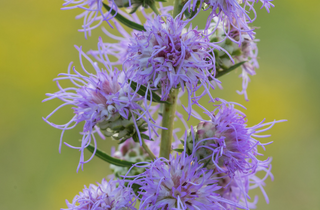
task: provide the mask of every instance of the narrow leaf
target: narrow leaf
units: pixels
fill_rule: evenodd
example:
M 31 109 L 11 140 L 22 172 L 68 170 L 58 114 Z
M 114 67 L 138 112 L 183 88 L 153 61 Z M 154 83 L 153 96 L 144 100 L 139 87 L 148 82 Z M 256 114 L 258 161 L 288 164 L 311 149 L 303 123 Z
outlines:
M 105 161 L 111 164 L 122 167 L 130 167 L 134 164 L 136 163 L 132 162 L 131 162 L 118 159 L 112 157 L 106 153 L 98 149 L 97 148 L 95 155 L 96 156 Z M 94 147 L 93 145 L 90 145 L 86 148 L 92 153 L 93 153 L 95 148 Z
M 203 166 L 203 168 L 207 167 L 208 163 L 209 164 L 211 160 L 209 157 L 209 159 Z
M 183 149 L 172 149 L 175 151 L 181 153 L 185 150 Z
M 232 66 L 228 69 L 218 72 L 216 74 L 215 78 L 221 77 L 222 76 L 228 73 L 244 64 L 246 61 L 242 61 L 244 62 L 240 62 Z
M 132 137 L 133 141 L 134 139 L 134 142 L 138 143 L 136 142 L 140 142 L 139 138 L 136 132 Z
M 150 140 L 150 137 L 148 135 L 141 133 L 140 136 L 141 134 L 141 138 L 152 141 L 155 141 L 151 138 Z
M 150 91 L 147 92 L 147 88 L 145 86 L 141 85 L 140 86 L 140 87 L 138 91 L 137 92 L 139 95 L 144 96 L 147 94 L 147 99 L 150 100 Z M 163 103 L 170 104 L 170 103 L 166 101 L 162 101 L 160 96 L 152 91 L 151 90 L 152 97 L 152 101 L 158 103 Z M 133 81 L 129 81 L 131 82 L 131 88 L 134 90 L 136 90 L 138 85 L 137 84 L 137 83 Z
M 123 16 L 118 13 L 116 15 L 114 14 L 116 13 L 113 9 L 111 12 L 112 15 L 115 15 L 114 17 L 120 22 L 125 25 L 133 29 L 140 31 L 145 31 L 145 28 L 141 25 L 131 21 L 127 19 Z M 104 8 L 109 11 L 111 10 L 111 9 L 107 4 L 103 3 Z

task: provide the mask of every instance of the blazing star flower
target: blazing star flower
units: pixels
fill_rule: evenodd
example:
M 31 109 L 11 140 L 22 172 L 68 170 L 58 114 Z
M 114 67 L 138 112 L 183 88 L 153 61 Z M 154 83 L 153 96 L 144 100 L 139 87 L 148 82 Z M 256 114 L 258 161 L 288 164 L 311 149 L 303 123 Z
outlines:
M 202 167 L 204 166 L 198 163 L 197 160 L 192 158 L 192 156 L 188 156 L 184 153 L 176 156 L 170 156 L 169 160 L 162 158 L 157 159 L 147 165 L 145 172 L 135 177 L 134 183 L 141 185 L 139 193 L 141 197 L 140 209 L 156 210 L 161 209 L 175 209 L 192 210 L 201 209 L 206 210 L 219 209 L 223 209 L 221 203 L 226 203 L 241 208 L 245 208 L 236 203 L 228 200 L 221 197 L 217 192 L 221 187 L 217 186 L 217 180 L 213 179 L 213 171 Z
M 211 34 L 210 39 L 226 50 L 232 57 L 236 63 L 245 62 L 242 66 L 242 72 L 240 76 L 242 79 L 242 91 L 236 91 L 240 94 L 244 94 L 246 100 L 248 100 L 247 91 L 248 84 L 250 80 L 249 75 L 255 75 L 255 69 L 260 67 L 257 60 L 258 54 L 257 42 L 259 41 L 253 35 L 252 40 L 249 35 L 234 28 L 231 28 L 228 33 L 231 39 L 227 38 L 227 37 L 223 29 L 223 24 L 218 22 L 215 17 L 215 21 L 210 24 L 209 31 L 215 31 Z M 216 58 L 217 62 L 217 71 L 222 72 L 230 68 L 234 64 L 225 53 L 224 51 L 215 51 Z M 240 46 L 234 42 L 230 41 L 232 39 L 240 42 Z
M 82 28 L 84 28 L 78 31 L 85 32 L 85 37 L 87 37 L 87 33 L 91 34 L 91 30 L 98 27 L 104 21 L 105 21 L 112 27 L 109 22 L 109 20 L 116 16 L 111 14 L 111 11 L 115 11 L 117 14 L 118 8 L 118 6 L 120 6 L 123 4 L 130 4 L 130 0 L 123 0 L 125 1 L 119 0 L 109 0 L 110 4 L 111 3 L 110 7 L 110 11 L 106 11 L 103 7 L 103 0 L 65 0 L 64 7 L 61 9 L 65 10 L 70 9 L 80 8 L 84 10 L 84 12 L 77 16 L 76 15 L 76 19 L 84 18 L 83 19 L 83 23 Z
M 133 190 L 130 188 L 124 187 L 124 182 L 119 180 L 117 181 L 110 180 L 112 181 L 107 182 L 104 178 L 101 183 L 101 184 L 97 182 L 98 186 L 91 184 L 88 189 L 85 185 L 84 190 L 74 197 L 74 198 L 71 204 L 66 200 L 68 208 L 66 209 L 60 209 L 63 210 L 136 210 L 135 206 L 134 197 L 135 196 Z
M 101 37 L 99 40 L 101 46 L 101 50 L 91 50 L 87 53 L 95 57 L 95 59 L 99 60 L 100 53 L 103 53 L 109 56 L 113 56 L 116 60 L 115 62 L 111 62 L 112 65 L 122 65 L 126 60 L 128 48 L 131 44 L 130 38 L 134 37 L 137 32 L 133 30 L 130 34 L 127 31 L 116 19 L 111 19 L 114 25 L 117 30 L 122 36 L 117 36 L 112 33 L 107 28 L 102 28 L 103 31 L 108 38 L 112 38 L 116 41 L 115 43 L 103 42 Z M 130 15 L 120 10 L 118 12 L 129 20 L 139 24 L 143 24 L 139 18 L 135 13 Z M 159 10 L 163 15 L 169 14 L 173 7 L 171 6 L 163 7 L 161 3 L 159 3 Z M 147 14 L 142 6 L 141 11 L 142 15 L 147 19 L 152 19 L 155 14 L 153 13 Z
M 271 143 L 264 144 L 255 139 L 255 137 L 267 137 L 270 135 L 259 136 L 258 133 L 268 130 L 277 122 L 281 122 L 284 120 L 267 123 L 262 122 L 252 127 L 247 127 L 245 116 L 242 112 L 234 108 L 234 104 L 220 100 L 222 103 L 212 112 L 207 111 L 206 113 L 212 119 L 209 121 L 203 121 L 198 124 L 196 128 L 192 128 L 187 140 L 188 144 L 187 145 L 189 153 L 191 152 L 197 156 L 200 161 L 205 163 L 208 168 L 215 169 L 220 172 L 225 173 L 232 177 L 233 177 L 237 171 L 244 175 L 254 174 L 259 166 L 264 167 L 269 160 L 261 161 L 256 157 L 259 155 L 257 147 L 260 146 L 265 150 L 264 146 Z M 268 125 L 269 127 L 262 129 L 260 129 Z
M 273 181 L 273 176 L 271 172 L 271 158 L 266 164 L 267 167 L 258 167 L 256 172 L 262 171 L 266 172 L 263 178 L 259 178 L 256 173 L 248 176 L 243 176 L 240 172 L 236 172 L 235 176 L 231 179 L 227 174 L 221 173 L 215 173 L 216 178 L 218 181 L 218 185 L 222 187 L 218 192 L 222 197 L 227 199 L 238 203 L 243 206 L 245 206 L 249 209 L 255 209 L 258 201 L 258 196 L 255 196 L 254 200 L 250 202 L 249 191 L 258 187 L 260 188 L 264 196 L 267 203 L 269 203 L 268 197 L 263 188 L 265 184 L 264 182 L 269 176 Z M 226 209 L 234 210 L 238 209 L 233 206 L 228 204 L 222 203 L 222 204 Z
M 202 85 L 205 89 L 206 93 L 210 95 L 209 89 L 214 87 L 210 81 L 219 81 L 214 78 L 215 70 L 215 60 L 213 52 L 214 49 L 223 50 L 221 47 L 209 42 L 208 36 L 206 36 L 204 32 L 192 28 L 191 24 L 187 30 L 186 26 L 191 20 L 181 20 L 182 12 L 175 18 L 167 15 L 159 16 L 152 20 L 150 18 L 145 25 L 146 31 L 137 33 L 131 40 L 127 53 L 127 59 L 124 64 L 127 77 L 141 85 L 147 86 L 148 90 L 158 90 L 161 94 L 161 100 L 167 100 L 169 94 L 173 88 L 182 88 L 183 91 L 187 89 L 189 100 L 189 114 L 191 111 L 191 97 Z
M 60 90 L 52 94 L 47 94 L 48 98 L 43 101 L 45 101 L 57 98 L 65 102 L 45 118 L 43 119 L 54 127 L 63 130 L 61 135 L 60 144 L 60 150 L 64 131 L 74 128 L 79 122 L 84 122 L 82 142 L 80 147 L 74 147 L 67 144 L 70 147 L 81 150 L 81 154 L 79 166 L 91 160 L 95 153 L 91 157 L 89 160 L 85 161 L 83 155 L 85 149 L 90 143 L 92 137 L 96 146 L 96 142 L 94 134 L 96 132 L 102 135 L 102 133 L 106 136 L 111 136 L 115 139 L 121 140 L 125 140 L 137 133 L 141 144 L 140 129 L 144 130 L 149 129 L 150 133 L 153 129 L 152 118 L 145 109 L 141 106 L 143 98 L 134 93 L 127 82 L 124 73 L 112 68 L 107 59 L 103 63 L 106 70 L 100 67 L 78 48 L 82 68 L 86 75 L 82 75 L 73 67 L 74 74 L 71 73 L 71 62 L 67 74 L 60 74 L 61 77 L 55 79 Z M 73 105 L 74 113 L 74 117 L 67 123 L 63 125 L 57 125 L 48 121 L 48 118 L 60 108 L 67 105 Z M 96 72 L 96 74 L 89 73 L 85 68 L 82 62 L 82 57 L 84 57 L 91 63 L 92 67 Z M 59 83 L 60 80 L 69 80 L 77 87 L 62 88 Z
M 191 0 L 186 3 L 189 8 L 193 8 L 194 11 L 197 6 L 198 2 L 200 2 L 199 7 L 203 7 L 205 11 L 206 10 L 211 9 L 211 13 L 207 21 L 207 25 L 206 30 L 214 17 L 218 18 L 218 23 L 223 22 L 223 28 L 227 37 L 240 45 L 241 44 L 239 40 L 233 39 L 229 37 L 228 28 L 234 28 L 240 32 L 240 39 L 243 33 L 247 34 L 252 39 L 255 33 L 248 25 L 248 23 L 252 23 L 256 18 L 256 13 L 254 9 L 254 4 L 260 1 L 258 0 L 199 0 L 201 1 L 193 0 L 193 4 Z M 270 8 L 275 6 L 270 2 L 273 0 L 260 0 L 263 4 L 261 8 L 265 7 L 268 13 Z M 253 19 L 247 14 L 252 10 L 255 16 Z

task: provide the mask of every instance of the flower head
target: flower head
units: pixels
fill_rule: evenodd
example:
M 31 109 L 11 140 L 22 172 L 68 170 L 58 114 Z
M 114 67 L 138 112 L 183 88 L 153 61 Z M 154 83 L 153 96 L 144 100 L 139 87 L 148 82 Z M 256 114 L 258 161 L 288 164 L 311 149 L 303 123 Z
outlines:
M 207 165 L 208 168 L 215 169 L 220 172 L 227 173 L 230 177 L 234 176 L 236 172 L 240 172 L 245 175 L 254 174 L 259 166 L 264 167 L 268 160 L 262 161 L 257 158 L 260 154 L 257 147 L 260 146 L 264 149 L 265 145 L 254 138 L 257 137 L 268 137 L 268 135 L 262 136 L 256 134 L 269 129 L 277 122 L 282 122 L 280 121 L 276 121 L 269 123 L 264 123 L 262 122 L 252 127 L 247 127 L 245 116 L 242 112 L 234 108 L 234 104 L 223 101 L 213 112 L 207 112 L 211 119 L 208 121 L 203 121 L 198 124 L 196 128 L 192 129 L 188 138 L 188 149 Z M 263 127 L 269 125 L 269 127 L 262 129 Z
M 134 194 L 131 188 L 124 187 L 124 183 L 121 181 L 112 181 L 107 182 L 104 178 L 101 183 L 101 184 L 97 182 L 98 186 L 91 184 L 88 189 L 85 185 L 84 190 L 74 197 L 72 203 L 67 202 L 68 208 L 64 210 L 136 210 L 135 206 L 134 198 Z
M 166 100 L 169 94 L 172 89 L 182 87 L 183 91 L 186 87 L 190 97 L 202 84 L 209 93 L 207 85 L 214 88 L 209 79 L 215 80 L 214 76 L 215 68 L 215 62 L 213 53 L 213 49 L 221 49 L 220 47 L 209 42 L 208 37 L 203 32 L 196 29 L 192 29 L 192 26 L 185 28 L 190 21 L 181 20 L 180 14 L 175 18 L 168 15 L 158 16 L 154 20 L 148 19 L 145 25 L 146 31 L 137 33 L 131 40 L 128 50 L 125 64 L 127 76 L 139 84 L 155 90 L 159 90 L 161 93 L 162 100 Z M 167 19 L 164 22 L 163 18 Z
M 269 176 L 273 181 L 273 176 L 271 172 L 271 159 L 266 163 L 266 167 L 258 167 L 255 174 L 252 174 L 248 176 L 244 175 L 239 172 L 238 171 L 232 179 L 227 174 L 223 173 L 215 173 L 216 178 L 218 181 L 218 185 L 222 187 L 218 192 L 222 197 L 231 201 L 238 203 L 243 206 L 245 206 L 249 209 L 255 209 L 258 201 L 258 196 L 255 196 L 253 201 L 250 201 L 249 191 L 256 188 L 260 188 L 260 189 L 264 196 L 267 203 L 269 203 L 268 197 L 263 187 L 265 186 L 265 181 Z M 234 210 L 238 209 L 233 206 L 225 203 L 221 204 L 227 209 Z M 260 172 L 265 172 L 264 177 L 259 179 L 257 172 L 262 173 Z
M 103 27 L 102 29 L 106 36 L 115 40 L 115 43 L 103 42 L 100 37 L 100 42 L 101 50 L 91 50 L 87 53 L 94 56 L 98 61 L 100 56 L 101 52 L 109 56 L 112 56 L 117 60 L 111 63 L 114 65 L 122 65 L 126 60 L 128 49 L 131 44 L 130 38 L 135 37 L 136 32 L 134 29 L 130 34 L 116 19 L 111 19 L 114 25 L 117 30 L 116 31 L 122 35 L 120 36 L 113 34 L 114 30 L 109 30 Z M 118 12 L 129 20 L 138 24 L 142 24 L 142 20 L 138 16 L 136 13 L 130 15 L 120 10 Z M 160 1 L 159 3 L 159 10 L 162 14 L 166 15 L 172 10 L 172 6 L 163 7 Z M 156 15 L 153 13 L 147 14 L 142 6 L 141 10 L 140 10 L 146 20 L 154 17 Z
M 233 39 L 229 36 L 229 28 L 234 28 L 241 32 L 240 37 L 245 34 L 252 38 L 255 33 L 248 25 L 248 24 L 253 22 L 256 18 L 256 13 L 254 9 L 254 4 L 260 1 L 258 0 L 199 0 L 201 1 L 193 0 L 193 4 L 191 0 L 186 4 L 194 10 L 199 6 L 196 5 L 200 2 L 199 8 L 203 7 L 206 10 L 211 9 L 211 13 L 207 21 L 207 29 L 212 19 L 217 18 L 219 23 L 222 22 L 223 24 L 223 29 L 226 33 L 226 36 L 236 43 L 241 44 L 239 40 Z M 260 0 L 263 4 L 261 8 L 265 7 L 269 13 L 269 8 L 275 6 L 270 2 L 273 0 Z M 249 14 L 252 10 L 254 14 L 254 18 L 250 18 Z
M 137 133 L 141 142 L 139 131 L 141 129 L 149 129 L 150 133 L 153 129 L 152 118 L 142 106 L 142 101 L 143 97 L 138 96 L 130 87 L 125 78 L 124 73 L 112 68 L 107 59 L 103 62 L 105 70 L 101 68 L 94 62 L 78 48 L 80 55 L 81 64 L 85 75 L 83 75 L 73 68 L 74 75 L 71 72 L 71 62 L 67 74 L 60 74 L 61 77 L 55 79 L 60 90 L 52 94 L 46 94 L 50 97 L 43 101 L 45 101 L 57 98 L 65 102 L 44 119 L 46 122 L 55 127 L 63 130 L 61 137 L 61 142 L 65 130 L 71 129 L 81 122 L 85 122 L 82 133 L 83 135 L 81 147 L 70 147 L 78 149 L 81 151 L 80 165 L 89 161 L 94 155 L 94 153 L 88 161 L 84 161 L 83 154 L 84 149 L 90 144 L 92 137 L 96 146 L 96 140 L 93 133 L 98 132 L 103 138 L 102 133 L 106 136 L 112 136 L 114 139 L 125 140 Z M 69 122 L 63 125 L 56 125 L 47 120 L 58 109 L 67 105 L 72 105 L 75 115 Z M 82 62 L 82 55 L 91 63 L 92 67 L 96 72 L 96 74 L 89 73 L 85 68 Z M 62 88 L 59 83 L 60 80 L 69 80 L 77 87 Z
M 210 24 L 209 31 L 215 31 L 211 34 L 210 39 L 226 50 L 232 57 L 236 63 L 245 62 L 241 65 L 242 69 L 242 72 L 240 76 L 242 77 L 242 91 L 238 91 L 239 94 L 243 94 L 248 101 L 247 90 L 248 84 L 250 80 L 249 75 L 255 75 L 255 69 L 260 68 L 257 59 L 258 55 L 257 40 L 254 35 L 251 38 L 247 33 L 239 31 L 235 28 L 230 28 L 227 33 L 224 31 L 222 22 L 218 23 L 217 17 L 213 19 L 215 20 Z M 228 69 L 234 65 L 234 64 L 224 51 L 215 51 L 216 58 L 217 62 L 217 72 L 222 72 Z M 233 40 L 239 41 L 240 45 L 232 41 Z M 228 33 L 228 35 L 225 34 Z
M 217 184 L 217 180 L 213 179 L 213 171 L 203 168 L 203 164 L 199 164 L 195 158 L 194 160 L 191 156 L 187 156 L 184 152 L 182 154 L 174 156 L 170 156 L 169 160 L 161 158 L 155 160 L 147 166 L 145 172 L 137 176 L 133 182 L 134 183 L 141 185 L 139 193 L 141 196 L 141 201 L 140 208 L 143 209 L 155 210 L 160 209 L 193 209 L 191 210 L 200 209 L 206 210 L 213 209 L 221 209 L 221 203 L 227 203 L 231 205 L 234 205 L 239 208 L 243 208 L 242 206 L 221 197 L 217 192 L 221 188 Z

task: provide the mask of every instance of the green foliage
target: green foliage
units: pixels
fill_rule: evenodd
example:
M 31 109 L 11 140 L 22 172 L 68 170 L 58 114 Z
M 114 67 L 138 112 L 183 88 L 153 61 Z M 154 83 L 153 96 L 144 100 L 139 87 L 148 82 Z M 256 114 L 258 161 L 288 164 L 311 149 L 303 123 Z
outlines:
M 145 31 L 145 28 L 141 25 L 131 21 L 127 19 L 123 16 L 118 13 L 116 15 L 116 11 L 112 10 L 111 9 L 107 4 L 103 3 L 104 8 L 109 11 L 111 10 L 111 14 L 116 16 L 113 17 L 123 24 L 133 29 L 140 31 Z
M 98 149 L 97 148 L 95 155 L 96 156 L 105 161 L 111 164 L 122 167 L 130 167 L 136 163 L 132 162 L 126 161 L 111 157 L 111 156 L 104 152 Z M 86 148 L 92 153 L 93 153 L 95 149 L 96 148 L 92 145 L 90 145 Z

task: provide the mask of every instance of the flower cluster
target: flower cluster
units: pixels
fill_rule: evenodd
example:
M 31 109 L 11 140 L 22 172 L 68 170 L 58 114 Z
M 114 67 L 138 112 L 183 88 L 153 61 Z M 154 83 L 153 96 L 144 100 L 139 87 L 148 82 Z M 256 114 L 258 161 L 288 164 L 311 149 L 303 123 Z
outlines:
M 124 141 L 140 131 L 148 129 L 151 131 L 153 126 L 151 116 L 147 114 L 145 110 L 142 106 L 144 98 L 134 93 L 125 78 L 124 73 L 111 66 L 108 60 L 104 60 L 104 67 L 107 69 L 99 68 L 97 63 L 92 60 L 78 48 L 80 55 L 81 66 L 86 75 L 83 75 L 73 68 L 74 75 L 71 72 L 71 62 L 67 74 L 60 74 L 61 77 L 55 79 L 60 90 L 52 94 L 47 94 L 48 98 L 43 101 L 45 101 L 57 98 L 65 102 L 44 119 L 46 122 L 55 127 L 63 130 L 60 141 L 60 147 L 61 149 L 62 138 L 64 131 L 71 129 L 81 122 L 84 122 L 83 135 L 81 143 L 81 147 L 68 146 L 80 150 L 81 154 L 79 166 L 91 160 L 94 155 L 94 153 L 89 160 L 85 161 L 83 151 L 91 142 L 92 137 L 96 146 L 96 141 L 94 133 L 98 132 L 104 139 L 104 136 L 111 136 L 115 139 Z M 48 118 L 60 108 L 67 105 L 73 105 L 74 112 L 74 116 L 68 123 L 61 125 L 54 124 L 48 121 Z M 84 66 L 82 59 L 82 55 L 88 60 L 95 71 L 95 74 L 88 72 Z M 62 88 L 59 83 L 60 80 L 70 80 L 76 87 Z
M 81 154 L 78 169 L 96 156 L 109 163 L 113 174 L 108 177 L 119 178 L 108 182 L 104 179 L 97 185 L 91 185 L 74 197 L 72 203 L 67 202 L 68 210 L 135 210 L 139 204 L 139 209 L 154 210 L 219 210 L 226 209 L 231 210 L 256 208 L 257 198 L 251 199 L 249 195 L 251 189 L 260 188 L 267 202 L 268 198 L 263 188 L 265 180 L 269 177 L 273 179 L 271 172 L 271 158 L 260 160 L 260 148 L 264 149 L 270 143 L 263 143 L 256 139 L 270 136 L 258 134 L 269 129 L 275 124 L 284 120 L 262 123 L 248 128 L 245 114 L 235 108 L 238 104 L 211 97 L 216 85 L 221 86 L 220 77 L 238 67 L 242 67 L 242 91 L 237 92 L 248 98 L 246 93 L 250 75 L 254 75 L 258 67 L 257 56 L 258 51 L 253 27 L 249 26 L 256 18 L 254 5 L 260 1 L 267 11 L 273 6 L 271 0 L 201 0 L 175 1 L 175 7 L 157 7 L 156 1 L 150 0 L 65 0 L 64 9 L 82 8 L 84 12 L 76 17 L 85 19 L 81 30 L 86 34 L 105 21 L 122 36 L 119 36 L 107 29 L 102 29 L 107 37 L 114 39 L 116 43 L 105 43 L 100 36 L 98 43 L 98 50 L 91 50 L 85 54 L 78 46 L 82 74 L 70 64 L 67 73 L 61 74 L 55 80 L 59 89 L 56 93 L 48 94 L 46 101 L 57 98 L 65 102 L 43 119 L 54 127 L 62 130 L 60 145 L 65 131 L 74 128 L 78 123 L 83 123 L 82 138 L 79 146 L 67 146 L 80 150 Z M 174 128 L 174 122 L 180 119 L 186 129 L 190 128 L 183 116 L 176 110 L 176 106 L 184 108 L 189 116 L 199 120 L 198 124 L 185 132 L 184 141 L 178 138 L 180 128 Z M 70 121 L 62 125 L 53 124 L 49 119 L 56 111 L 71 104 L 74 115 Z M 113 147 L 110 156 L 98 148 L 97 137 L 120 140 L 116 151 Z M 193 27 L 191 23 L 194 17 L 204 10 L 211 10 L 204 28 Z M 209 104 L 213 103 L 214 108 L 209 111 L 199 100 L 206 95 L 210 97 Z M 203 110 L 210 119 L 205 119 L 195 111 L 194 105 Z M 87 147 L 93 154 L 88 160 L 84 160 L 84 151 Z M 61 79 L 70 83 L 74 86 L 64 88 L 60 84 Z M 184 93 L 187 97 L 187 108 L 180 98 Z M 145 22 L 138 18 L 137 11 L 142 12 Z M 151 7 L 154 12 L 148 13 L 143 8 Z M 135 30 L 129 33 L 123 25 Z M 121 10 L 120 7 L 128 7 L 128 11 Z M 113 66 L 121 66 L 120 71 Z
M 64 210 L 124 210 L 136 210 L 135 205 L 134 194 L 132 189 L 124 186 L 124 182 L 119 180 L 115 181 L 112 180 L 108 182 L 103 178 L 101 184 L 97 182 L 98 186 L 91 184 L 88 189 L 85 185 L 84 191 L 79 193 L 79 195 L 75 196 L 71 204 L 67 201 L 68 208 Z
M 258 133 L 262 132 L 271 128 L 276 123 L 282 121 L 276 121 L 269 123 L 264 123 L 262 122 L 252 127 L 247 127 L 245 116 L 242 112 L 234 108 L 234 104 L 223 101 L 222 102 L 213 112 L 209 112 L 207 113 L 211 119 L 210 121 L 203 121 L 190 131 L 187 142 L 188 151 L 192 151 L 197 156 L 200 161 L 205 162 L 208 168 L 215 169 L 220 172 L 228 174 L 230 177 L 234 177 L 236 172 L 239 172 L 245 175 L 247 175 L 255 173 L 258 167 L 268 166 L 269 160 L 261 161 L 256 157 L 259 155 L 257 146 L 263 147 L 270 143 L 264 144 L 255 139 L 255 137 L 259 137 Z M 263 127 L 268 126 L 267 129 Z
M 145 172 L 135 177 L 135 179 L 133 183 L 141 185 L 139 193 L 141 200 L 140 208 L 153 210 L 162 209 L 202 209 L 206 210 L 213 209 L 223 209 L 221 205 L 231 205 L 243 209 L 244 207 L 236 203 L 221 197 L 218 192 L 222 188 L 217 185 L 218 181 L 214 179 L 214 171 L 203 168 L 203 164 L 199 164 L 197 160 L 183 153 L 175 157 L 171 155 L 169 159 L 160 158 L 150 163 L 146 168 Z
M 253 22 L 256 18 L 256 13 L 254 9 L 254 4 L 260 1 L 258 0 L 198 0 L 200 1 L 194 0 L 190 0 L 185 4 L 190 8 L 194 10 L 198 7 L 202 7 L 206 10 L 210 9 L 211 11 L 207 21 L 207 28 L 212 20 L 212 19 L 217 18 L 219 22 L 223 22 L 223 29 L 226 33 L 226 36 L 232 40 L 240 45 L 242 41 L 236 40 L 229 36 L 229 28 L 234 28 L 238 31 L 240 31 L 240 38 L 243 32 L 247 34 L 252 38 L 255 33 L 248 25 L 248 24 Z M 268 12 L 270 8 L 275 6 L 270 2 L 274 0 L 260 0 L 263 4 L 261 8 L 265 7 Z M 249 14 L 252 10 L 254 14 L 254 18 L 251 18 Z
M 218 23 L 217 17 L 213 19 L 216 20 L 212 22 L 209 27 L 209 31 L 214 31 L 211 33 L 210 40 L 216 43 L 221 47 L 227 51 L 232 57 L 237 64 L 241 63 L 242 71 L 241 76 L 243 81 L 242 84 L 242 91 L 237 92 L 244 95 L 246 100 L 248 100 L 247 92 L 246 92 L 248 85 L 249 80 L 249 75 L 255 75 L 255 69 L 260 68 L 257 59 L 258 55 L 257 40 L 253 34 L 251 38 L 247 33 L 239 31 L 235 28 L 230 28 L 226 33 L 223 27 L 223 22 Z M 217 74 L 223 73 L 233 66 L 234 64 L 227 54 L 223 51 L 215 51 L 216 58 Z M 240 45 L 231 40 L 240 41 Z
M 219 46 L 209 42 L 208 35 L 199 30 L 186 27 L 190 21 L 186 20 L 181 20 L 181 15 L 174 18 L 170 16 L 158 16 L 152 20 L 148 19 L 145 25 L 146 31 L 137 33 L 130 41 L 125 62 L 127 76 L 141 85 L 144 85 L 154 90 L 160 90 L 162 100 L 166 100 L 170 92 L 173 88 L 177 89 L 181 87 L 182 90 L 187 89 L 189 93 L 194 93 L 199 87 L 199 83 L 214 88 L 209 81 L 209 79 L 214 80 L 215 65 L 215 61 L 213 53 L 213 49 L 222 50 Z M 166 21 L 162 20 L 166 17 Z

